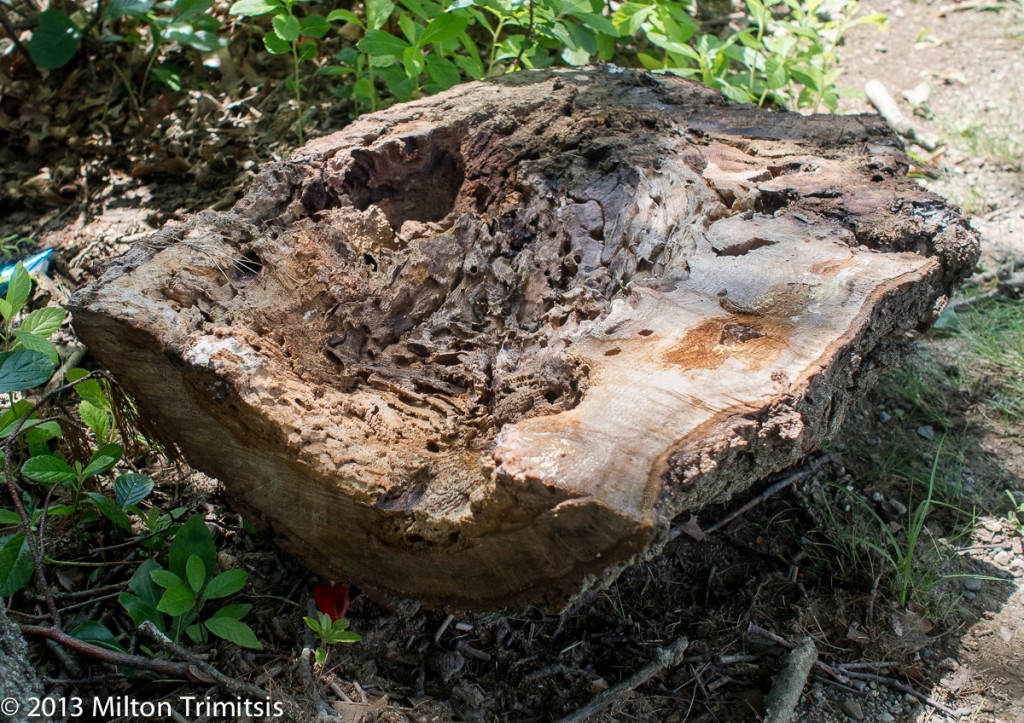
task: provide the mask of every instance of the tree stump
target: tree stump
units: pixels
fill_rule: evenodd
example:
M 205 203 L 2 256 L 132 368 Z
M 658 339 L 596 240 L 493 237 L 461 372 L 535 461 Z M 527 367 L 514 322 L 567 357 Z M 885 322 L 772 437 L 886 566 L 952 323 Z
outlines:
M 606 581 L 641 554 L 664 543 L 673 516 L 719 502 L 799 459 L 837 429 L 848 407 L 877 369 L 896 360 L 905 331 L 928 327 L 977 260 L 978 242 L 959 215 L 906 178 L 907 159 L 897 138 L 874 116 L 805 116 L 736 106 L 692 81 L 616 69 L 524 72 L 381 111 L 296 151 L 288 161 L 267 166 L 232 211 L 203 213 L 159 232 L 121 258 L 73 299 L 74 328 L 198 468 L 223 480 L 231 502 L 321 575 L 357 583 L 370 593 L 480 609 L 563 605 L 583 589 Z

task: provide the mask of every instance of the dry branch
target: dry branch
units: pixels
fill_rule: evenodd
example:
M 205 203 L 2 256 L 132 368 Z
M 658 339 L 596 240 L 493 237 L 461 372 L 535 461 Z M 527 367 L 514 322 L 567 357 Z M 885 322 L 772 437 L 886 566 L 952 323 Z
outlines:
M 668 646 L 660 649 L 649 663 L 630 676 L 596 696 L 588 703 L 573 713 L 561 719 L 558 723 L 585 723 L 608 707 L 619 701 L 652 678 L 666 670 L 679 664 L 688 645 L 688 640 L 681 637 Z

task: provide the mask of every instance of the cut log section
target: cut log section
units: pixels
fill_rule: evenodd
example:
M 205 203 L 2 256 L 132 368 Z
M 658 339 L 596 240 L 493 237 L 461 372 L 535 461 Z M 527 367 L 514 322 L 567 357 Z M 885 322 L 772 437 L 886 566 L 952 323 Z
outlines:
M 663 543 L 673 516 L 719 502 L 799 459 L 837 429 L 851 401 L 878 369 L 897 360 L 905 331 L 929 326 L 976 261 L 978 242 L 960 217 L 905 177 L 907 159 L 892 132 L 876 117 L 805 116 L 736 106 L 691 81 L 609 69 L 520 73 L 494 82 L 475 83 L 368 116 L 264 169 L 232 211 L 203 213 L 155 234 L 73 298 L 74 328 L 199 469 L 223 480 L 231 501 L 319 574 L 357 583 L 370 593 L 473 608 L 560 607 L 582 590 L 609 580 L 629 562 Z

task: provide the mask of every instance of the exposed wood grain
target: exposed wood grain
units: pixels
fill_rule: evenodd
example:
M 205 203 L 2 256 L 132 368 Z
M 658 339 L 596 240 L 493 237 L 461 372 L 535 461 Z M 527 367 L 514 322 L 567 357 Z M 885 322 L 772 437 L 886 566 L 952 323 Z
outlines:
M 473 84 L 369 116 L 265 169 L 232 212 L 204 213 L 160 232 L 113 264 L 103 278 L 73 299 L 75 329 L 176 440 L 196 467 L 224 479 L 230 498 L 321 575 L 437 604 L 490 608 L 536 603 L 556 607 L 665 541 L 674 515 L 720 501 L 801 457 L 836 430 L 851 400 L 881 366 L 895 361 L 904 331 L 929 325 L 977 259 L 977 242 L 960 217 L 908 179 L 902 146 L 878 118 L 775 114 L 726 104 L 717 94 L 683 80 L 618 70 L 521 73 L 495 82 Z

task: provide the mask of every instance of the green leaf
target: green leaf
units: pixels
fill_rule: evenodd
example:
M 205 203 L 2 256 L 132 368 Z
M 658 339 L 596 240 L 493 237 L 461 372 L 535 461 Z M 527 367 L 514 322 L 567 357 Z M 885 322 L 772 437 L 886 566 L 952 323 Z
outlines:
M 215 0 L 177 0 L 174 4 L 174 13 L 178 22 L 187 22 L 195 20 L 197 23 L 207 18 L 211 18 L 211 14 L 207 14 L 207 11 L 213 8 L 215 4 Z M 214 19 L 218 27 L 220 23 Z
M 59 355 L 56 346 L 47 339 L 42 336 L 24 330 L 20 328 L 13 331 L 16 341 L 13 349 L 23 348 L 37 351 L 46 355 L 55 367 L 59 362 Z
M 0 509 L 0 526 L 19 525 L 21 524 L 21 518 L 19 514 L 12 510 Z
M 311 60 L 317 58 L 318 51 L 316 43 L 312 41 L 306 41 L 301 44 L 299 50 L 298 55 L 300 60 Z
M 22 475 L 34 481 L 49 484 L 59 484 L 77 479 L 77 473 L 72 467 L 62 460 L 52 455 L 43 455 L 30 458 L 23 463 L 21 470 Z
M 6 541 L 0 551 L 0 597 L 6 597 L 12 595 L 20 590 L 27 584 L 34 574 L 34 567 L 29 548 L 24 532 L 18 532 Z
M 328 22 L 335 22 L 340 20 L 362 26 L 362 22 L 356 14 L 350 10 L 344 9 L 337 9 L 332 11 L 327 15 L 326 20 Z
M 251 17 L 258 16 L 277 11 L 281 7 L 280 3 L 269 0 L 239 0 L 230 7 L 229 15 L 237 15 L 245 17 Z
M 368 30 L 363 38 L 357 44 L 358 50 L 373 56 L 394 56 L 401 57 L 405 49 L 409 46 L 407 42 L 383 30 Z
M 431 21 L 419 39 L 419 45 L 425 46 L 437 43 L 442 43 L 458 37 L 466 28 L 469 20 L 464 16 L 451 13 L 443 13 Z
M 304 18 L 301 23 L 300 34 L 301 36 L 313 38 L 321 38 L 325 36 L 330 29 L 329 22 L 322 16 L 315 13 Z
M 279 55 L 290 53 L 290 44 L 282 39 L 274 32 L 266 32 L 263 37 L 264 44 L 269 53 Z
M 98 407 L 88 401 L 83 400 L 80 404 L 78 409 L 80 418 L 85 425 L 95 436 L 98 442 L 103 443 L 108 437 L 111 426 L 111 422 L 110 415 L 106 409 Z
M 485 71 L 480 61 L 474 58 L 467 56 L 455 56 L 454 61 L 468 76 L 474 80 L 482 80 L 485 74 Z
M 16 265 L 16 267 L 8 286 L 5 299 L 11 306 L 13 314 L 16 314 L 22 310 L 30 297 L 31 291 L 31 278 L 23 264 L 19 261 Z
M 322 637 L 323 633 L 325 632 L 323 628 L 318 620 L 307 616 L 303 616 L 303 620 L 307 625 L 318 637 Z
M 231 569 L 219 574 L 211 580 L 206 590 L 205 597 L 208 599 L 214 599 L 227 597 L 241 590 L 245 585 L 248 578 L 248 573 L 240 569 Z
M 45 353 L 29 349 L 18 349 L 4 356 L 0 369 L 0 393 L 7 393 L 15 391 L 24 391 L 40 385 L 48 381 L 52 377 L 55 370 L 55 365 Z
M 187 579 L 190 587 L 197 595 L 201 592 L 206 579 L 207 571 L 203 562 L 197 555 L 193 554 L 188 557 L 186 564 L 186 569 Z
M 619 37 L 620 33 L 614 22 L 609 18 L 589 12 L 572 11 L 570 15 L 581 21 L 587 27 L 599 33 L 612 37 Z
M 89 461 L 82 473 L 82 479 L 104 473 L 112 469 L 123 456 L 123 449 L 120 445 L 114 444 L 106 444 L 95 451 Z
M 28 423 L 26 426 L 25 437 L 29 445 L 29 454 L 33 456 L 48 455 L 50 451 L 48 442 L 53 439 L 62 437 L 63 433 L 58 422 L 52 421 L 41 422 L 37 421 Z
M 149 574 L 152 581 L 157 585 L 165 589 L 170 589 L 175 587 L 184 586 L 184 581 L 177 574 L 161 568 L 151 570 Z
M 417 23 L 407 14 L 399 14 L 399 26 L 407 41 L 411 44 L 415 45 L 418 37 L 423 31 L 423 26 Z
M 88 379 L 75 385 L 75 390 L 82 399 L 89 402 L 93 405 L 103 409 L 110 409 L 109 401 L 103 391 L 98 379 Z M 84 369 L 76 368 L 68 371 L 65 375 L 66 380 L 70 383 L 75 382 L 87 376 L 88 372 Z
M 163 614 L 151 603 L 131 593 L 125 592 L 118 597 L 119 602 L 131 618 L 136 627 L 141 626 L 143 622 L 150 621 L 161 631 L 165 633 L 165 620 Z
M 131 17 L 141 19 L 153 8 L 154 4 L 153 0 L 111 0 L 103 9 L 103 19 L 113 20 L 123 17 Z
M 147 475 L 139 473 L 130 473 L 118 476 L 114 482 L 114 490 L 118 505 L 122 508 L 134 505 L 146 498 L 154 488 L 154 481 Z
M 71 505 L 65 504 L 60 504 L 56 505 L 51 505 L 48 509 L 48 517 L 65 516 L 75 513 L 75 509 Z M 35 524 L 35 519 L 33 519 L 33 524 Z M 41 511 L 39 511 L 40 517 L 41 515 Z
M 406 74 L 409 78 L 417 78 L 423 71 L 425 67 L 425 61 L 422 49 L 418 46 L 412 46 L 404 49 L 402 58 L 404 67 Z
M 160 598 L 161 593 L 150 575 L 155 571 L 163 570 L 159 563 L 150 558 L 140 565 L 134 573 L 128 584 L 129 589 L 137 595 L 144 601 L 155 607 Z
M 107 627 L 100 623 L 95 621 L 87 621 L 78 625 L 70 631 L 70 635 L 80 640 L 105 649 L 117 652 L 125 653 L 126 651 L 118 642 L 113 634 Z
M 255 649 L 263 649 L 261 644 L 250 627 L 246 624 L 230 617 L 212 617 L 203 623 L 207 630 L 216 636 L 240 646 Z
M 206 570 L 213 571 L 217 569 L 216 554 L 216 548 L 202 515 L 193 516 L 179 528 L 169 549 L 169 569 L 184 579 L 187 575 L 186 566 L 189 555 L 197 555 L 202 561 Z
M 8 321 L 14 316 L 14 312 L 12 306 L 4 299 L 0 299 L 0 313 L 4 320 Z
M 48 337 L 60 327 L 66 318 L 67 313 L 64 309 L 54 306 L 49 306 L 32 311 L 21 320 L 20 330 L 33 333 L 43 337 Z
M 298 39 L 301 29 L 299 20 L 293 15 L 277 15 L 272 18 L 272 26 L 277 36 L 283 40 L 290 43 Z
M 324 642 L 328 644 L 345 643 L 353 643 L 360 642 L 362 639 L 359 634 L 351 631 L 336 631 L 332 630 L 324 637 Z
M 459 83 L 461 79 L 461 75 L 457 66 L 446 58 L 431 54 L 426 59 L 426 69 L 432 80 L 436 83 L 443 89 L 448 89 Z
M 131 521 L 123 510 L 112 500 L 101 493 L 97 492 L 86 492 L 85 495 L 91 502 L 94 507 L 105 517 L 120 529 L 127 530 L 131 530 Z
M 166 590 L 160 600 L 157 606 L 157 610 L 173 617 L 178 617 L 191 610 L 195 604 L 195 599 L 191 590 L 186 585 L 180 585 Z
M 70 61 L 77 52 L 81 34 L 79 30 L 63 11 L 49 8 L 38 15 L 36 27 L 28 44 L 28 52 L 36 66 L 43 69 L 54 69 L 62 67 Z
M 252 605 L 236 603 L 222 606 L 210 617 L 215 618 L 225 617 L 240 620 L 248 614 L 252 610 Z
M 181 91 L 182 87 L 180 71 L 177 67 L 168 64 L 152 67 L 152 74 L 155 79 L 162 83 L 171 90 L 175 92 Z
M 367 17 L 367 30 L 373 30 L 378 29 L 384 25 L 394 11 L 395 7 L 392 0 L 365 0 L 365 6 Z
M 202 628 L 200 624 L 196 623 L 187 627 L 185 631 L 189 638 L 196 644 L 200 644 L 202 641 Z

